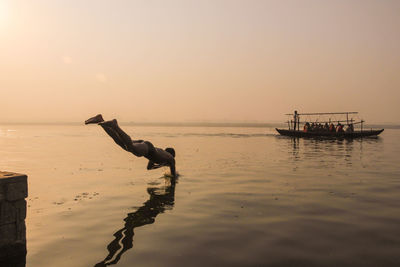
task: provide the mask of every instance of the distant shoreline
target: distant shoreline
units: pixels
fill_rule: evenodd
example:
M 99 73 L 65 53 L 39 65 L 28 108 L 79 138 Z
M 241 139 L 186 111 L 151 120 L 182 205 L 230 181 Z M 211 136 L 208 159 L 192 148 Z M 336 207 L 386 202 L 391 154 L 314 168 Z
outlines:
M 287 128 L 287 123 L 269 123 L 247 122 L 120 122 L 121 125 L 134 126 L 164 127 L 227 127 L 250 128 Z M 58 125 L 60 126 L 65 125 L 78 126 L 83 125 L 83 122 L 59 122 L 61 123 L 53 122 L 0 122 L 0 126 L 3 125 L 53 125 Z M 381 123 L 365 124 L 363 129 L 368 130 L 369 128 L 380 129 L 378 128 L 391 129 L 400 129 L 400 124 Z

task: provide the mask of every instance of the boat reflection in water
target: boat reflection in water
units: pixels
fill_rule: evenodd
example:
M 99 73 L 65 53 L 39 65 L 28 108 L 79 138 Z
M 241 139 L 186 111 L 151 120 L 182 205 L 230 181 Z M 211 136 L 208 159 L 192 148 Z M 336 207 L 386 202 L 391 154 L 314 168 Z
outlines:
M 177 182 L 176 178 L 169 177 L 164 179 L 170 184 L 165 186 L 156 188 L 152 187 L 147 188 L 150 198 L 146 203 L 136 211 L 128 214 L 126 218 L 124 219 L 125 223 L 124 227 L 114 233 L 115 238 L 107 247 L 109 253 L 105 259 L 94 266 L 97 267 L 112 265 L 118 263 L 122 255 L 128 250 L 133 247 L 133 243 L 134 229 L 145 225 L 155 223 L 155 217 L 166 210 L 170 210 L 174 207 L 175 187 Z

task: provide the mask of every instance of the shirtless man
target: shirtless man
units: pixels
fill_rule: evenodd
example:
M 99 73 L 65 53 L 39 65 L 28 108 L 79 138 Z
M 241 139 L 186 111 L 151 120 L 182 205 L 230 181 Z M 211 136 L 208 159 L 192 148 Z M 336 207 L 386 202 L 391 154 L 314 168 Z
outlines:
M 101 114 L 99 114 L 85 121 L 85 124 L 96 124 L 100 125 L 113 140 L 122 148 L 138 157 L 142 157 L 143 156 L 149 160 L 147 167 L 148 170 L 159 168 L 165 166 L 169 166 L 172 176 L 176 177 L 175 164 L 175 150 L 172 148 L 167 148 L 164 150 L 153 146 L 152 142 L 140 140 L 132 140 L 129 135 L 124 132 L 119 126 L 116 119 L 105 122 Z

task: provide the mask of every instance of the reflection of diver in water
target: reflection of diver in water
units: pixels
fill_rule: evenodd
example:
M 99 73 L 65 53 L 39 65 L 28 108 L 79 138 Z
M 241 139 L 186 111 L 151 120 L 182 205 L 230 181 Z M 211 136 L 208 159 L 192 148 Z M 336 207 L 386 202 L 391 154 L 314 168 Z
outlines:
M 133 247 L 134 228 L 154 223 L 157 215 L 164 212 L 166 210 L 172 209 L 174 204 L 174 196 L 175 192 L 176 178 L 171 178 L 166 180 L 166 181 L 170 180 L 170 184 L 160 188 L 153 188 L 149 187 L 147 190 L 150 195 L 150 199 L 144 203 L 144 205 L 134 212 L 129 214 L 124 220 L 125 224 L 123 228 L 114 233 L 115 238 L 107 247 L 109 253 L 103 261 L 94 266 L 98 267 L 116 264 L 120 259 L 123 253 Z

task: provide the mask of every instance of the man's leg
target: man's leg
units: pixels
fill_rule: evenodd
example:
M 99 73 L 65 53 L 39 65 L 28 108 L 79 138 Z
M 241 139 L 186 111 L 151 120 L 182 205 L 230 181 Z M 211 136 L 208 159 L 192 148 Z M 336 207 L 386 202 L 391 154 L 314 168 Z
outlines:
M 122 130 L 119 126 L 116 119 L 113 120 L 99 123 L 100 126 L 113 138 L 115 142 L 123 148 L 123 149 L 128 151 L 139 157 L 144 156 L 148 154 L 148 147 L 145 143 L 137 141 L 132 141 L 131 137 Z
M 97 124 L 101 126 L 106 132 L 119 146 L 125 150 L 130 152 L 139 157 L 147 155 L 149 151 L 148 145 L 143 142 L 143 140 L 132 141 L 129 135 L 124 132 L 119 126 L 116 119 L 105 122 L 101 114 L 99 114 L 85 121 L 85 124 Z
M 112 127 L 106 126 L 108 125 L 104 123 L 104 120 L 101 114 L 95 115 L 97 116 L 92 117 L 85 121 L 85 124 L 99 124 L 114 141 L 121 147 L 125 150 L 127 150 L 127 146 L 124 144 L 123 140 L 118 134 L 115 130 L 112 129 Z
M 128 151 L 128 149 L 121 137 L 118 134 L 113 128 L 103 125 L 101 123 L 99 124 L 105 131 L 115 142 L 117 144 L 122 148 L 127 151 Z

